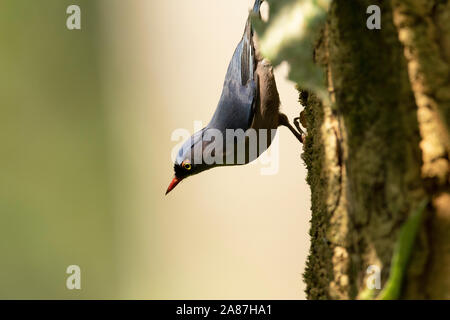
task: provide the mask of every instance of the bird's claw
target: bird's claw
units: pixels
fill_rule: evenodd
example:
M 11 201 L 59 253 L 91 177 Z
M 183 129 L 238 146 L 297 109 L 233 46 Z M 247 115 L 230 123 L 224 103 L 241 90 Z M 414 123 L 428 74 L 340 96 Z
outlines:
M 300 122 L 300 117 L 297 117 L 293 119 L 293 122 L 298 131 L 302 134 L 304 134 L 303 130 L 301 129 Z
M 302 129 L 300 125 L 300 117 L 297 117 L 293 119 L 293 122 L 296 128 L 299 132 L 302 138 L 302 143 L 304 142 L 306 138 L 306 134 L 305 133 Z

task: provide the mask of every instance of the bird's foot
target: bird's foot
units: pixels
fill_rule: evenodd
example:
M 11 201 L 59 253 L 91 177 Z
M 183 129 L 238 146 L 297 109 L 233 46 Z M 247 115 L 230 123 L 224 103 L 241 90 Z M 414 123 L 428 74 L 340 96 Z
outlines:
M 301 137 L 301 141 L 303 144 L 306 138 L 306 134 L 302 129 L 300 125 L 300 117 L 297 117 L 293 119 L 293 122 Z
M 285 114 L 281 113 L 279 115 L 279 125 L 282 125 L 287 127 L 296 137 L 301 143 L 304 143 L 306 136 L 306 135 L 300 127 L 299 118 L 295 118 L 294 120 L 294 124 L 296 128 L 293 127 L 289 121 L 287 116 Z

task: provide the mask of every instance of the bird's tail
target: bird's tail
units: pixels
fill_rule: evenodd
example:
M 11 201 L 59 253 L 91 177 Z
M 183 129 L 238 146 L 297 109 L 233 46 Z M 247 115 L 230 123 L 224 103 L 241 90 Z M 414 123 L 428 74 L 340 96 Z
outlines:
M 264 0 L 255 0 L 255 3 L 253 8 L 253 12 L 259 14 L 261 5 Z

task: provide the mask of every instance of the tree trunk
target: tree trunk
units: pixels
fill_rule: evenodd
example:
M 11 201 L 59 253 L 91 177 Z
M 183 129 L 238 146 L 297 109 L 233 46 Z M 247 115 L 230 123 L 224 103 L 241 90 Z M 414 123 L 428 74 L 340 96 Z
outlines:
M 382 288 L 388 278 L 393 253 L 402 225 L 423 199 L 429 199 L 409 262 L 400 297 L 408 299 L 450 299 L 450 174 L 449 165 L 450 143 L 449 135 L 450 121 L 450 2 L 445 0 L 398 0 L 386 1 L 364 0 L 357 1 L 335 0 L 330 5 L 327 21 L 315 50 L 315 61 L 325 69 L 331 103 L 323 103 L 313 94 L 301 89 L 300 99 L 305 108 L 303 119 L 308 131 L 303 158 L 307 165 L 312 196 L 311 247 L 305 277 L 308 299 L 359 299 L 366 288 L 368 266 L 374 265 L 380 267 Z M 374 4 L 381 8 L 381 30 L 366 29 L 367 7 Z

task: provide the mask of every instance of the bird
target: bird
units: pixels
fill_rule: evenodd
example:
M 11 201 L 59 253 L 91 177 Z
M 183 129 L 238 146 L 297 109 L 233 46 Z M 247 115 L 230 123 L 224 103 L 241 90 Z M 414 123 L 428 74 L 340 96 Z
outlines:
M 246 164 L 254 160 L 269 147 L 279 126 L 286 126 L 302 144 L 306 136 L 300 126 L 298 117 L 294 119 L 295 129 L 290 123 L 287 116 L 280 112 L 280 100 L 271 63 L 261 55 L 259 51 L 257 35 L 252 25 L 252 14 L 261 20 L 260 8 L 263 0 L 256 0 L 245 25 L 244 33 L 234 52 L 226 73 L 222 93 L 216 109 L 209 123 L 202 129 L 196 132 L 181 146 L 174 163 L 174 176 L 167 189 L 166 195 L 174 189 L 180 182 L 188 177 L 219 166 L 239 165 Z

